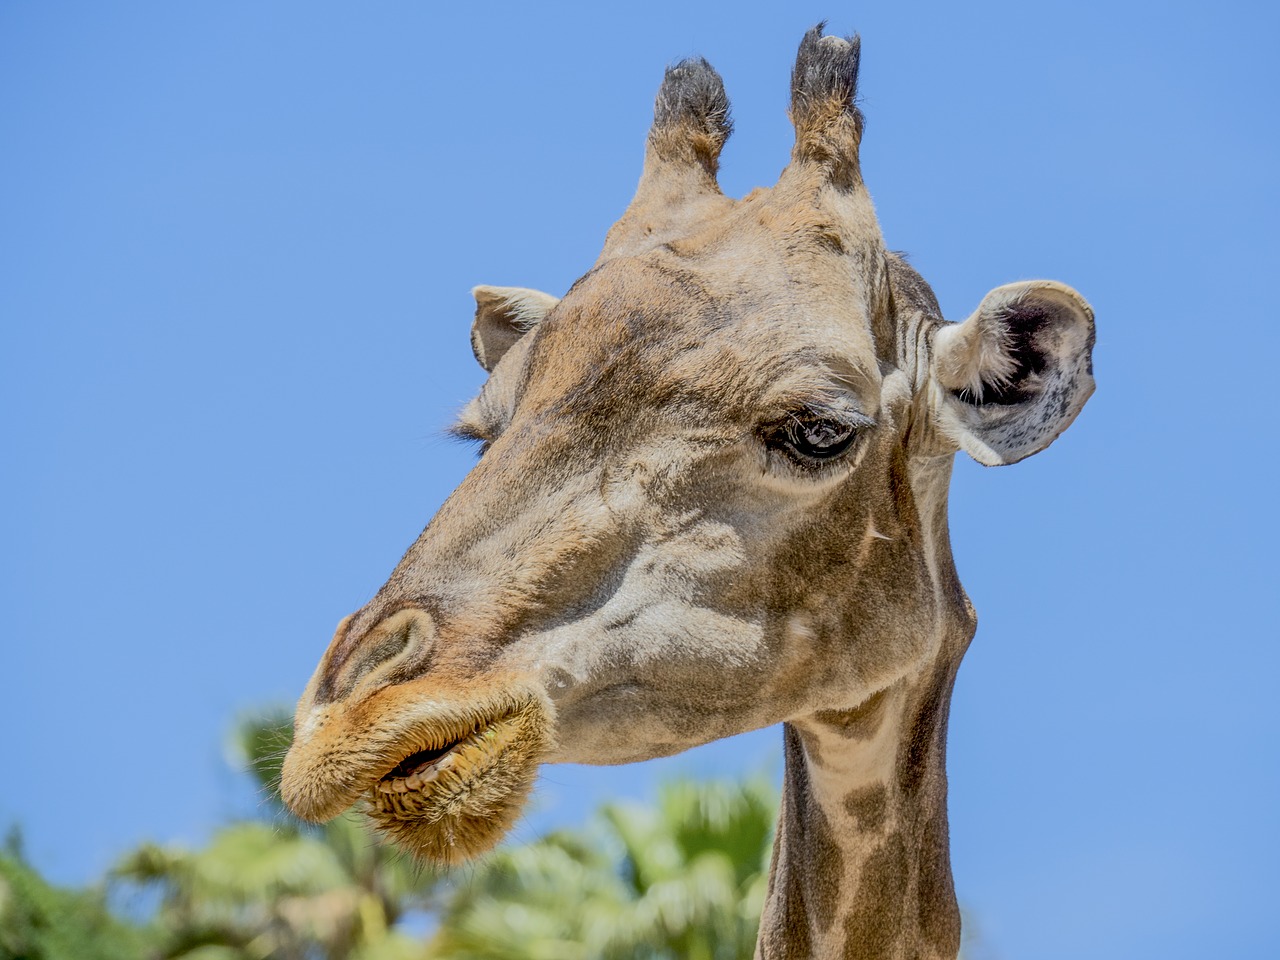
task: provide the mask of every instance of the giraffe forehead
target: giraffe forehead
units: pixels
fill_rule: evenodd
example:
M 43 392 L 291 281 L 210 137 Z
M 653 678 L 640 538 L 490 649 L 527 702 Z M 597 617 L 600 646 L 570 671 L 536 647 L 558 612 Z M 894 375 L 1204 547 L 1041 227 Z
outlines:
M 581 280 L 537 333 L 526 374 L 531 397 L 540 406 L 564 401 L 636 408 L 711 400 L 726 413 L 750 414 L 768 406 L 789 406 L 809 398 L 820 400 L 836 391 L 849 391 L 873 407 L 879 378 L 868 320 L 850 298 L 780 291 L 777 287 L 756 291 L 714 270 L 636 260 L 604 266 Z

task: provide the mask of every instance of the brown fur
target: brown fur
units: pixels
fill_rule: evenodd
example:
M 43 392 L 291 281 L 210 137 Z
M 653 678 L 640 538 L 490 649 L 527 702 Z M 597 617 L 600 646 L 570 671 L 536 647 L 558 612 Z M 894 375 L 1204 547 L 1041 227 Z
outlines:
M 490 847 L 511 826 L 541 762 L 620 763 L 668 754 L 720 737 L 786 721 L 786 783 L 758 954 L 763 957 L 944 957 L 958 950 L 959 926 L 947 852 L 945 746 L 951 683 L 976 623 L 953 566 L 946 521 L 951 457 L 961 447 L 986 463 L 1011 462 L 1045 447 L 1074 417 L 1089 395 L 1092 312 L 1075 291 L 1044 280 L 997 289 L 965 325 L 945 324 L 929 286 L 902 259 L 886 252 L 857 161 L 863 122 L 855 106 L 858 45 L 814 30 L 803 40 L 791 88 L 797 144 L 778 183 L 735 202 L 721 194 L 713 176 L 730 124 L 722 84 L 705 61 L 687 61 L 666 74 L 635 199 L 609 233 L 599 261 L 562 299 L 508 288 L 478 288 L 473 348 L 492 376 L 461 417 L 458 430 L 485 443 L 485 453 L 370 602 L 341 624 L 298 707 L 295 742 L 285 764 L 283 795 L 297 814 L 327 819 L 364 797 L 383 831 L 421 857 L 453 862 Z M 395 779 L 448 750 L 456 765 L 420 788 Z

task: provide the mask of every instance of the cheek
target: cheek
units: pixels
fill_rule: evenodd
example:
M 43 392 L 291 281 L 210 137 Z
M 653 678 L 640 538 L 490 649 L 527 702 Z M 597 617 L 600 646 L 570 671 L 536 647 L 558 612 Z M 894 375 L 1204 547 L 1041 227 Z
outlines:
M 707 485 L 683 514 L 656 511 L 630 527 L 641 540 L 626 551 L 629 555 L 583 604 L 546 606 L 550 617 L 506 649 L 511 665 L 539 677 L 556 710 L 561 761 L 616 763 L 672 753 L 717 738 L 769 725 L 825 702 L 827 689 L 863 689 L 903 659 L 894 641 L 883 634 L 893 623 L 898 591 L 872 578 L 849 589 L 862 531 L 849 527 L 855 516 L 866 526 L 866 506 L 843 509 L 826 497 L 815 519 L 810 498 L 752 489 L 748 498 L 740 485 L 720 496 Z M 612 482 L 605 497 L 611 511 L 625 508 L 636 477 Z M 871 547 L 898 567 L 908 543 L 875 540 Z M 901 540 L 901 527 L 883 523 L 888 532 Z
M 876 688 L 887 685 L 936 654 L 940 642 L 938 615 L 927 568 L 920 554 L 901 544 L 883 541 L 872 549 L 880 554 L 879 562 L 873 562 L 872 571 L 861 577 L 849 592 L 832 627 L 846 642 L 848 670 L 863 682 Z
M 758 696 L 768 678 L 770 661 L 760 623 L 670 598 L 649 603 L 619 619 L 608 609 L 540 638 L 540 676 L 556 711 L 560 761 L 614 763 L 665 755 L 777 720 Z
M 694 695 L 719 702 L 749 691 L 764 671 L 768 657 L 763 628 L 757 619 L 733 615 L 667 596 L 636 607 L 609 604 L 597 612 L 528 641 L 528 648 L 537 650 L 537 662 L 530 665 L 546 683 L 547 692 L 559 710 L 568 710 L 604 691 L 643 693 L 647 702 L 669 696 Z
M 842 689 L 877 689 L 893 681 L 937 651 L 939 614 L 928 558 L 928 535 L 920 521 L 901 452 L 888 446 L 868 457 L 856 482 L 832 502 L 827 518 L 796 533 L 779 557 L 779 565 L 793 573 L 780 583 L 779 607 L 806 612 L 814 636 L 813 649 L 820 674 Z

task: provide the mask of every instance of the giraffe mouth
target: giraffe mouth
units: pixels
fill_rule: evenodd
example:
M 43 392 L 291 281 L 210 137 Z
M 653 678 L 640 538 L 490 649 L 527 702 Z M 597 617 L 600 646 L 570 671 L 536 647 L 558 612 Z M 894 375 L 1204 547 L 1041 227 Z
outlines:
M 384 835 L 416 856 L 441 863 L 459 863 L 496 845 L 517 817 L 532 786 L 539 762 L 546 751 L 548 736 L 545 716 L 535 701 L 527 701 L 509 712 L 476 721 L 464 730 L 454 730 L 431 743 L 417 744 L 367 790 L 365 811 Z
M 467 735 L 437 747 L 417 751 L 404 759 L 375 784 L 372 799 L 379 811 L 413 812 L 421 800 L 434 796 L 455 793 L 499 761 L 504 750 L 520 729 L 510 716 L 479 722 Z

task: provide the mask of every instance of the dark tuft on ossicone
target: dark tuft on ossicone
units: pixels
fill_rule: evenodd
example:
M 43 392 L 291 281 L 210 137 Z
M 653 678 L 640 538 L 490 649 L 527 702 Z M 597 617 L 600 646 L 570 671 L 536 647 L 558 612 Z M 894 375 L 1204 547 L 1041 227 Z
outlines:
M 860 60 L 860 38 L 857 34 L 846 38 L 822 35 L 825 23 L 820 23 L 807 32 L 801 42 L 792 75 L 792 98 L 793 110 L 802 110 L 813 101 L 837 99 L 848 109 L 854 109 Z
M 720 151 L 733 130 L 729 102 L 721 76 L 704 58 L 694 56 L 667 68 L 655 101 L 653 126 L 650 137 L 652 143 L 664 154 L 680 154 L 691 146 L 697 160 L 714 173 Z
M 796 154 L 798 158 L 832 164 L 832 175 L 843 181 L 858 180 L 857 156 L 864 120 L 856 106 L 858 73 L 860 62 L 860 38 L 856 35 L 846 38 L 822 35 L 825 24 L 820 23 L 806 33 L 801 42 L 792 74 L 791 95 L 791 114 L 797 135 Z

